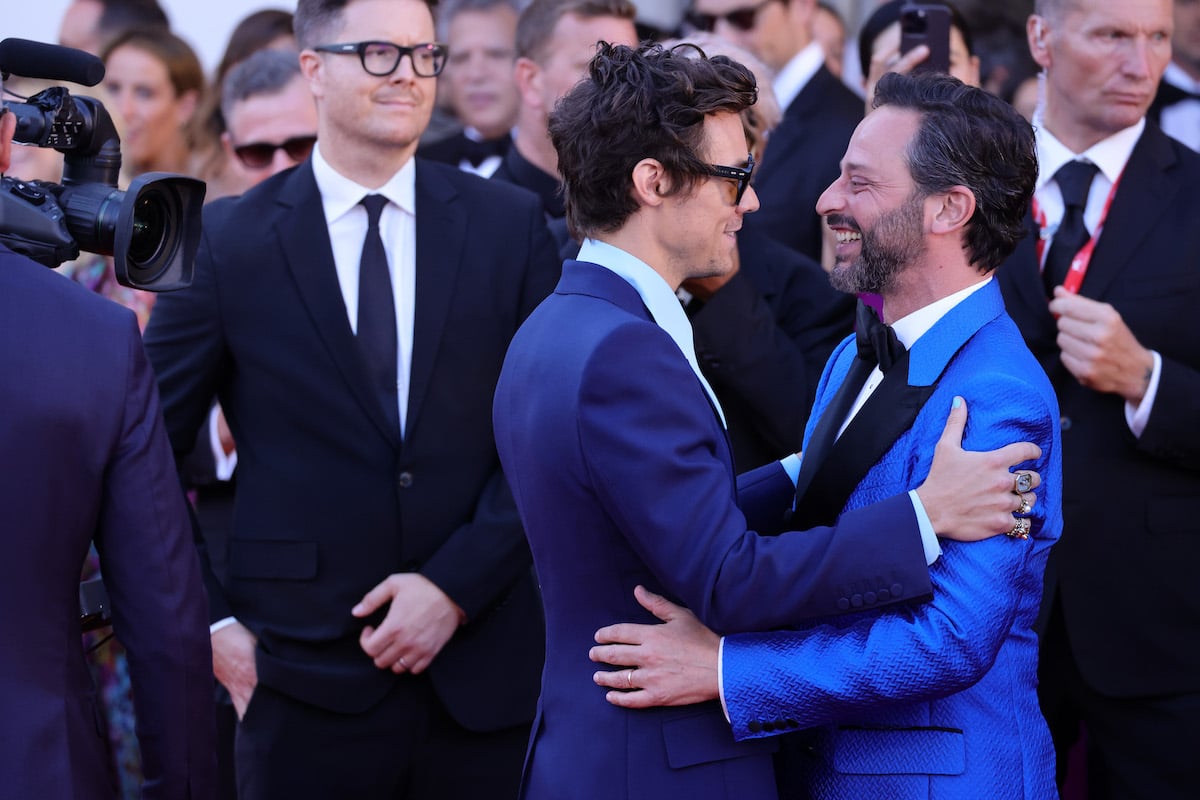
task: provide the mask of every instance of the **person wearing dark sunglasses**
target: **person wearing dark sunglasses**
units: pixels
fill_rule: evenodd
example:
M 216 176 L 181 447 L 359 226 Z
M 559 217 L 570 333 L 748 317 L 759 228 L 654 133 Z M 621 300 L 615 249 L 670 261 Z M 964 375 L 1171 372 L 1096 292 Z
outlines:
M 262 50 L 235 66 L 228 75 L 223 88 L 222 111 L 227 128 L 222 137 L 223 146 L 238 166 L 235 193 L 244 192 L 261 181 L 308 158 L 317 140 L 317 115 L 311 92 L 302 76 L 296 53 L 279 50 Z
M 299 0 L 293 22 L 303 80 L 315 101 L 316 129 L 274 130 L 232 140 L 253 163 L 269 150 L 277 162 L 300 154 L 294 139 L 315 131 L 318 139 L 304 162 L 267 178 L 240 196 L 208 203 L 191 288 L 160 299 L 145 337 L 176 449 L 190 449 L 216 393 L 238 449 L 236 509 L 226 548 L 201 529 L 210 599 L 214 674 L 231 696 L 238 719 L 234 751 L 240 800 L 416 800 L 516 796 L 538 690 L 545 636 L 528 547 L 495 450 L 490 405 L 506 346 L 523 319 L 553 289 L 560 267 L 536 196 L 414 155 L 430 119 L 447 49 L 436 37 L 431 6 L 422 0 Z
M 816 261 L 822 259 L 821 221 L 815 211 L 816 200 L 838 173 L 837 164 L 862 113 L 862 101 L 824 66 L 825 55 L 812 30 L 817 0 L 694 0 L 686 19 L 697 29 L 711 31 L 752 52 L 776 73 L 772 84 L 785 117 L 773 133 L 763 158 L 763 169 L 755 184 L 762 207 L 759 213 L 747 219 L 747 227 L 761 231 Z

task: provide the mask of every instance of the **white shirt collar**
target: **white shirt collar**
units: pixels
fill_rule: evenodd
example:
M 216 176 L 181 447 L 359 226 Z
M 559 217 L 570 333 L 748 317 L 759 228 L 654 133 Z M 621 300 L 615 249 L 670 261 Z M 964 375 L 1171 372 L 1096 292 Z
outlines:
M 1079 154 L 1073 153 L 1042 125 L 1035 131 L 1039 163 L 1039 173 L 1036 190 L 1041 190 L 1067 161 L 1078 159 L 1094 163 L 1112 186 L 1117 181 L 1145 127 L 1145 119 L 1141 118 L 1137 123 L 1106 138 Z
M 415 215 L 415 160 L 410 158 L 383 186 L 373 190 L 362 186 L 340 174 L 324 159 L 319 141 L 313 149 L 312 166 L 315 180 L 320 193 L 327 222 L 333 223 L 358 205 L 365 195 L 380 194 L 409 215 Z
M 701 373 L 695 353 L 693 330 L 678 297 L 662 276 L 646 263 L 626 251 L 605 242 L 589 238 L 584 240 L 577 256 L 577 260 L 601 265 L 628 282 L 637 292 L 657 325 L 665 331 L 677 345 L 706 390 L 724 425 L 725 417 L 713 390 Z
M 1163 80 L 1179 88 L 1192 92 L 1200 92 L 1200 81 L 1195 80 L 1173 61 L 1168 63 L 1163 76 Z
M 993 275 L 989 274 L 978 282 L 919 309 L 892 323 L 892 327 L 901 343 L 909 349 L 945 315 L 968 297 L 985 286 L 993 280 Z
M 773 86 L 780 108 L 786 110 L 824 63 L 825 55 L 820 43 L 814 40 L 790 59 L 778 72 L 773 82 Z

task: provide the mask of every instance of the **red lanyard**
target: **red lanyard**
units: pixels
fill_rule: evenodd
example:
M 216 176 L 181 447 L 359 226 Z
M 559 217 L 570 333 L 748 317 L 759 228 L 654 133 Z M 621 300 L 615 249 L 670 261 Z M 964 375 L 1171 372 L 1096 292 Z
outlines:
M 1086 243 L 1073 258 L 1070 267 L 1062 285 L 1069 292 L 1075 295 L 1079 291 L 1087 272 L 1097 240 L 1102 231 L 1122 176 L 1123 170 L 1110 189 L 1095 231 Z M 1035 197 L 1033 203 L 1033 213 L 1040 232 L 1046 229 L 1045 215 Z M 1045 238 L 1039 237 L 1037 244 L 1037 250 L 1039 265 L 1044 265 Z M 1064 217 L 1066 211 L 1064 206 Z

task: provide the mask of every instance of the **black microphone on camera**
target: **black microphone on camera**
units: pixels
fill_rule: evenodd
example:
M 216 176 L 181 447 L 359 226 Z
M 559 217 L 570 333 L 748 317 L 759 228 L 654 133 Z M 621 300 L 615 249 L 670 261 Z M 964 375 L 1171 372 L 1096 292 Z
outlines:
M 18 38 L 7 38 L 0 42 L 0 72 L 31 78 L 69 82 L 93 87 L 103 79 L 105 72 L 104 63 L 94 55 L 78 49 L 46 44 Z

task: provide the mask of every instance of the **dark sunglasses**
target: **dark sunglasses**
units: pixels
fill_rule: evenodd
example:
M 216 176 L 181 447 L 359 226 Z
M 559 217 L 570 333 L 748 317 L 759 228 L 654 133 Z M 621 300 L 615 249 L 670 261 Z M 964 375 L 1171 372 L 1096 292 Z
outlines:
M 317 140 L 317 136 L 300 136 L 289 139 L 281 144 L 260 142 L 234 146 L 234 153 L 244 166 L 251 169 L 260 169 L 270 166 L 274 159 L 276 151 L 282 149 L 291 160 L 298 163 L 308 158 Z
M 735 206 L 739 205 L 747 188 L 750 184 L 755 162 L 752 154 L 748 154 L 747 166 L 743 168 L 719 165 L 706 165 L 711 176 L 735 181 L 737 186 L 734 202 Z
M 714 31 L 717 21 L 723 19 L 740 31 L 749 31 L 754 28 L 758 13 L 765 7 L 775 0 L 762 0 L 757 4 L 750 7 L 736 9 L 722 14 L 705 14 L 694 11 L 689 11 L 685 18 L 692 26 L 701 31 L 710 32 Z
M 408 55 L 415 75 L 419 77 L 435 77 L 441 72 L 446 63 L 449 51 L 447 45 L 433 42 L 404 46 L 384 41 L 367 41 L 355 43 L 320 45 L 312 48 L 316 52 L 339 54 L 357 54 L 364 70 L 372 76 L 381 77 L 390 75 L 397 69 L 403 56 Z

